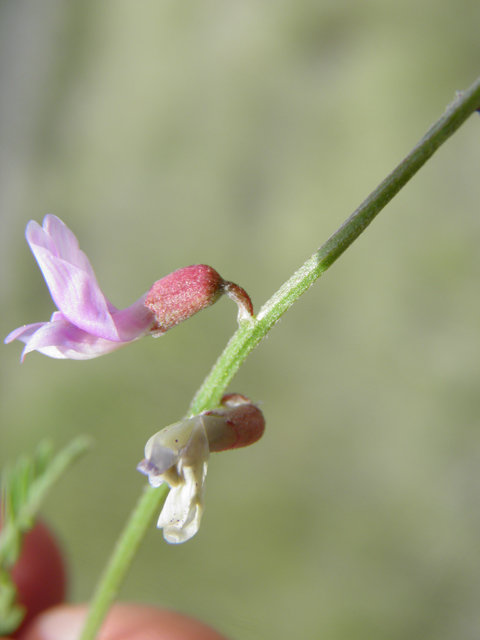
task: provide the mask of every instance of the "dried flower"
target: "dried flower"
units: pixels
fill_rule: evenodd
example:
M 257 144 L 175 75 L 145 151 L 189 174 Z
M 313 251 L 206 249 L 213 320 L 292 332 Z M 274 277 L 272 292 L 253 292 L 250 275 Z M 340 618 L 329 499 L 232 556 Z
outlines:
M 154 487 L 158 487 L 165 482 L 171 487 L 157 524 L 158 528 L 163 528 L 165 539 L 171 543 L 181 543 L 191 538 L 198 531 L 204 507 L 205 480 L 210 452 L 215 452 L 238 448 L 252 444 L 263 435 L 265 424 L 262 412 L 246 398 L 239 394 L 230 394 L 223 397 L 219 408 L 179 422 L 167 427 L 150 438 L 145 446 L 145 458 L 138 466 L 138 470 L 148 476 L 150 484 Z
M 6 337 L 6 344 L 16 339 L 26 343 L 21 359 L 28 353 L 35 350 L 54 358 L 87 359 L 106 354 L 146 335 L 157 336 L 215 302 L 224 293 L 233 298 L 239 306 L 239 321 L 250 318 L 253 313 L 251 302 L 245 291 L 233 283 L 224 281 L 214 269 L 205 265 L 195 265 L 178 270 L 155 283 L 150 290 L 129 307 L 122 310 L 117 309 L 102 293 L 88 258 L 79 248 L 78 240 L 72 232 L 60 219 L 53 215 L 46 215 L 42 227 L 34 221 L 30 221 L 26 230 L 26 238 L 43 274 L 58 311 L 54 312 L 50 321 L 21 326 Z

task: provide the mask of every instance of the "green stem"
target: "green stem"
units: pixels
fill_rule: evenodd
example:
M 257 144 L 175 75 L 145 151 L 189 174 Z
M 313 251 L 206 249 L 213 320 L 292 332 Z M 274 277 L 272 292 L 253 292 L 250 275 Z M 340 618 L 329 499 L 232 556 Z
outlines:
M 257 317 L 250 322 L 244 322 L 231 339 L 193 400 L 189 410 L 189 416 L 195 415 L 218 404 L 226 388 L 240 366 L 249 354 L 290 306 L 329 268 L 366 228 L 386 205 L 415 174 L 444 142 L 451 136 L 480 105 L 480 77 L 469 89 L 459 95 L 411 152 L 333 235 L 272 297 L 261 309 Z M 161 489 L 147 489 L 137 506 L 120 538 L 111 560 L 104 573 L 93 599 L 87 625 L 80 640 L 92 640 L 119 588 L 130 563 L 153 517 L 158 511 L 162 498 L 166 498 L 166 492 Z
M 99 629 L 110 607 L 117 595 L 135 555 L 154 517 L 159 514 L 168 494 L 168 485 L 164 484 L 159 488 L 154 488 L 146 485 L 142 494 L 113 550 L 112 554 L 106 566 L 93 595 L 89 612 L 80 640 L 94 640 Z
M 456 99 L 433 125 L 405 159 L 396 168 L 370 195 L 320 249 L 311 256 L 293 275 L 261 308 L 257 317 L 252 323 L 241 326 L 232 338 L 194 398 L 189 410 L 189 415 L 195 415 L 218 404 L 224 391 L 247 356 L 258 344 L 289 307 L 327 270 L 358 237 L 389 202 L 408 182 L 446 140 L 461 126 L 470 115 L 480 107 L 480 77 L 469 89 L 458 95 Z

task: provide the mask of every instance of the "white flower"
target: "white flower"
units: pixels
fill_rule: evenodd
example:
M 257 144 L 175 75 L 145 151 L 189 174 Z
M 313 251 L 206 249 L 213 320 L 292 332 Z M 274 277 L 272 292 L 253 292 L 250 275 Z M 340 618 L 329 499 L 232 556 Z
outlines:
M 205 481 L 210 452 L 238 448 L 252 443 L 259 439 L 263 433 L 265 424 L 261 411 L 246 398 L 238 394 L 231 394 L 222 398 L 222 407 L 179 422 L 167 427 L 150 438 L 145 447 L 145 458 L 138 466 L 138 470 L 148 476 L 150 484 L 154 487 L 159 487 L 165 482 L 169 485 L 170 490 L 156 526 L 163 529 L 165 539 L 171 543 L 181 543 L 191 538 L 198 531 L 204 508 Z

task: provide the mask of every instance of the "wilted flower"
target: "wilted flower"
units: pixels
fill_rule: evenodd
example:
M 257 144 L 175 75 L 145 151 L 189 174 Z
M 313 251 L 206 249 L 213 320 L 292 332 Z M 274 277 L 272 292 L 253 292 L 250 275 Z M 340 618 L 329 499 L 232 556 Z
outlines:
M 262 412 L 246 398 L 239 394 L 229 394 L 222 398 L 221 407 L 181 421 L 167 427 L 150 438 L 145 446 L 145 459 L 138 465 L 138 469 L 149 477 L 150 484 L 154 487 L 158 487 L 165 482 L 169 485 L 170 490 L 157 524 L 158 528 L 163 528 L 165 539 L 171 543 L 181 543 L 191 538 L 198 531 L 204 508 L 204 500 L 205 480 L 210 452 L 214 452 L 243 447 L 254 443 L 263 435 L 265 424 Z
M 26 354 L 34 350 L 55 358 L 87 359 L 96 357 L 117 349 L 148 334 L 157 336 L 215 302 L 224 293 L 235 300 L 239 307 L 239 321 L 252 317 L 253 311 L 250 299 L 244 290 L 237 285 L 223 280 L 215 270 L 206 265 L 195 265 L 178 270 L 155 283 L 150 290 L 129 307 L 122 310 L 117 309 L 102 293 L 88 258 L 79 248 L 78 240 L 72 232 L 60 219 L 53 215 L 46 215 L 42 228 L 34 220 L 27 223 L 26 238 L 43 274 L 58 311 L 54 312 L 50 321 L 26 325 L 15 330 L 6 337 L 5 343 L 18 339 L 26 344 L 22 356 L 22 362 Z

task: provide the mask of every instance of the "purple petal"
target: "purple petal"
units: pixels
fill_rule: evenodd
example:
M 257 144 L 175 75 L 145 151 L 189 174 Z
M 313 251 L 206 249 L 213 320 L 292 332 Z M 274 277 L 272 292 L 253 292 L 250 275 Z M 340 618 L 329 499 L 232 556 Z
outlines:
M 18 339 L 26 344 L 22 357 L 22 361 L 27 353 L 34 350 L 55 358 L 87 359 L 96 357 L 117 349 L 149 333 L 155 323 L 154 314 L 144 305 L 146 294 L 125 310 L 119 310 L 110 303 L 100 290 L 89 260 L 79 247 L 76 237 L 60 219 L 52 215 L 46 215 L 42 227 L 32 220 L 27 226 L 26 237 L 42 271 L 54 301 L 60 311 L 54 311 L 50 323 L 38 323 L 20 327 L 7 336 L 5 343 Z
M 119 310 L 112 313 L 112 318 L 118 334 L 123 341 L 128 341 L 136 339 L 147 334 L 155 322 L 154 314 L 143 304 L 147 294 L 142 297 L 129 307 L 123 310 Z
M 8 344 L 16 339 L 26 343 L 30 340 L 30 338 L 38 329 L 47 323 L 36 323 L 22 326 L 13 331 L 4 339 L 4 343 Z
M 110 304 L 101 291 L 87 256 L 79 249 L 77 239 L 64 223 L 54 216 L 50 215 L 45 218 L 43 228 L 32 220 L 27 226 L 26 237 L 41 269 L 53 299 L 62 314 L 73 324 L 91 334 L 112 341 L 122 341 L 110 313 L 117 310 Z
M 68 320 L 64 319 L 44 324 L 29 337 L 26 333 L 16 337 L 27 343 L 22 355 L 22 362 L 27 353 L 36 350 L 45 355 L 55 358 L 66 358 L 80 360 L 95 358 L 125 346 L 128 342 L 113 342 L 92 335 L 71 324 Z
M 33 220 L 28 223 L 26 230 L 26 237 L 28 242 L 43 247 L 55 256 L 69 262 L 87 272 L 95 279 L 95 275 L 92 267 L 85 253 L 79 249 L 79 243 L 76 237 L 70 229 L 57 217 L 51 214 L 47 214 L 43 221 L 43 227 Z

